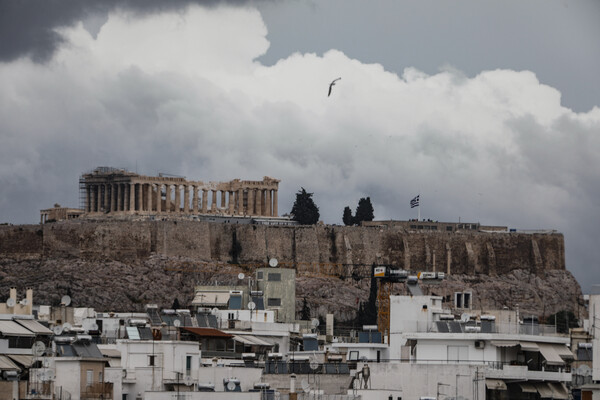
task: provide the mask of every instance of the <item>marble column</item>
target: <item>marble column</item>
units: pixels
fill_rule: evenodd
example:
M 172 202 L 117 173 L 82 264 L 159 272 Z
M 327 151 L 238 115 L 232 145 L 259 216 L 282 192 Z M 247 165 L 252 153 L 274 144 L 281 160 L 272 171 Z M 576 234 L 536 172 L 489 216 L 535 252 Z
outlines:
M 157 190 L 156 195 L 157 207 L 156 209 L 158 213 L 162 212 L 162 184 L 157 184 Z
M 215 190 L 211 190 L 212 194 L 211 208 L 211 212 L 216 212 L 217 204 L 217 191 Z
M 110 208 L 110 212 L 113 213 L 116 211 L 116 184 L 111 184 L 110 187 L 110 195 L 111 199 Z
M 100 212 L 101 212 L 102 200 L 102 185 L 97 185 L 97 211 Z
M 146 184 L 147 188 L 147 194 L 146 199 L 147 203 L 146 210 L 147 211 L 151 212 L 153 207 L 152 206 L 152 202 L 153 186 L 150 182 L 149 184 Z
M 90 211 L 91 213 L 91 185 L 87 184 L 86 187 L 86 194 L 85 211 L 89 213 Z
M 130 212 L 134 212 L 135 210 L 135 183 L 128 183 L 129 189 L 128 187 L 129 191 L 128 197 L 129 195 L 129 202 L 128 209 Z
M 111 185 L 107 184 L 104 184 L 104 211 L 107 212 L 108 212 L 110 208 L 109 187 Z
M 136 200 L 135 205 L 135 210 L 138 211 L 142 211 L 143 197 L 142 183 L 138 183 L 140 184 L 134 184 L 135 188 L 135 196 Z
M 202 213 L 206 214 L 208 212 L 207 208 L 208 198 L 208 190 L 206 189 L 202 189 Z
M 257 189 L 256 192 L 256 215 L 260 216 L 263 215 L 262 212 L 262 189 Z
M 271 204 L 271 189 L 266 189 L 266 200 L 265 204 L 266 208 L 265 212 L 267 216 L 272 216 L 271 211 L 272 211 Z
M 273 211 L 272 215 L 275 217 L 278 217 L 278 189 L 274 189 L 273 192 Z
M 233 190 L 228 192 L 229 202 L 229 214 L 233 215 L 234 213 L 235 202 Z
M 238 207 L 237 211 L 238 215 L 244 215 L 244 193 L 242 188 L 241 188 L 237 190 L 238 196 L 237 195 L 238 200 Z
M 129 186 L 127 183 L 123 183 L 122 186 L 123 199 L 122 210 L 123 211 L 125 212 L 128 211 L 129 199 Z
M 180 186 L 181 185 L 177 184 L 175 186 L 174 184 L 175 196 L 175 203 L 174 212 L 176 213 L 180 213 L 181 209 L 181 191 Z
M 93 185 L 91 188 L 91 201 L 90 208 L 91 212 L 96 212 L 96 185 Z
M 193 204 L 192 205 L 192 210 L 194 214 L 198 214 L 198 192 L 199 188 L 196 186 L 192 186 L 193 193 L 192 200 Z
M 166 185 L 165 186 L 165 194 L 166 192 L 165 201 L 165 212 L 169 213 L 170 211 L 171 213 L 171 186 L 172 185 L 168 184 Z
M 249 215 L 253 215 L 254 213 L 254 189 L 251 188 L 247 190 L 247 214 Z
M 185 184 L 183 188 L 184 192 L 184 204 L 183 211 L 185 214 L 189 214 L 189 185 Z

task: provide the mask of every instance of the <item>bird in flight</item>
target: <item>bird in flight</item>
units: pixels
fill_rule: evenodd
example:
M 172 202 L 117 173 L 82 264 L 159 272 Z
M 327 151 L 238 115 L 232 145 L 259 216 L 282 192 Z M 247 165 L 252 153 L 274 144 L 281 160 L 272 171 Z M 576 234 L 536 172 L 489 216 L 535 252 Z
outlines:
M 328 97 L 331 95 L 332 89 L 332 87 L 336 84 L 334 83 L 342 78 L 340 77 L 336 79 L 335 79 L 331 82 L 329 86 Z

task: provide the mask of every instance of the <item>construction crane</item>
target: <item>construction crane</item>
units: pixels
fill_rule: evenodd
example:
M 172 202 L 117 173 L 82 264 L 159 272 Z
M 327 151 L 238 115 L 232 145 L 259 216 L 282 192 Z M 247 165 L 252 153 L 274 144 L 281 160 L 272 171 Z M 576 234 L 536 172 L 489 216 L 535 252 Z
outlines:
M 409 292 L 414 296 L 418 296 L 423 294 L 419 285 L 419 280 L 431 283 L 437 283 L 445 278 L 444 272 L 416 272 L 393 268 L 389 266 L 377 266 L 373 268 L 373 277 L 377 279 L 378 283 L 377 298 L 377 308 L 378 312 L 377 319 L 377 325 L 382 337 L 387 334 L 389 344 L 390 328 L 390 297 L 392 293 L 393 283 L 406 283 Z

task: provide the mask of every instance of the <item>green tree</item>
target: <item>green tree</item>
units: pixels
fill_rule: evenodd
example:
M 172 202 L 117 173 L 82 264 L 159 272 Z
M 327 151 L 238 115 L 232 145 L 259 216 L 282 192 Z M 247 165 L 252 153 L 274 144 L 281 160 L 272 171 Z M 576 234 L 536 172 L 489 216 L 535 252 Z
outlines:
M 308 321 L 311 319 L 310 314 L 310 309 L 307 302 L 306 297 L 304 297 L 303 302 L 302 308 L 300 312 L 300 320 Z
M 353 225 L 354 223 L 352 212 L 349 206 L 347 206 L 344 208 L 343 215 L 343 221 L 344 225 L 349 226 Z
M 309 225 L 316 224 L 318 221 L 320 216 L 318 208 L 312 199 L 313 193 L 309 193 L 302 187 L 300 191 L 296 195 L 296 199 L 292 208 L 291 213 L 293 215 L 293 219 L 303 225 Z
M 364 221 L 372 221 L 374 218 L 374 210 L 369 197 L 365 198 L 362 198 L 359 200 L 354 219 L 354 224 L 359 224 Z
M 569 333 L 569 328 L 574 328 L 579 326 L 578 319 L 572 311 L 562 310 L 558 312 L 549 316 L 546 321 L 546 324 L 556 324 L 556 329 L 558 333 Z
M 359 309 L 358 316 L 358 326 L 367 325 L 377 325 L 377 300 L 378 284 L 377 280 L 373 275 L 375 265 L 372 265 L 372 272 L 371 277 L 369 298 L 367 302 L 361 302 Z

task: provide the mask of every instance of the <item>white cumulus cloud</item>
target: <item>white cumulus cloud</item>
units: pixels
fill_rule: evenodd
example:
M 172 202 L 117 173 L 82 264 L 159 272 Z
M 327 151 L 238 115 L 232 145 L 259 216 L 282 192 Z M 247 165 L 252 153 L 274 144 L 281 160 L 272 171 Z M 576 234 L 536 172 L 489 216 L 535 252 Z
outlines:
M 355 208 L 359 198 L 370 196 L 378 219 L 404 219 L 417 217 L 408 200 L 421 193 L 422 217 L 446 221 L 477 221 L 519 228 L 552 228 L 565 233 L 568 266 L 581 281 L 600 282 L 600 272 L 594 263 L 600 256 L 595 240 L 600 212 L 600 108 L 577 114 L 561 105 L 561 92 L 540 82 L 532 71 L 486 70 L 471 79 L 449 67 L 432 76 L 410 67 L 399 76 L 376 64 L 366 64 L 334 49 L 321 55 L 295 53 L 269 67 L 256 60 L 268 50 L 267 31 L 258 11 L 248 7 L 191 7 L 184 12 L 143 16 L 113 12 L 94 38 L 80 25 L 59 32 L 67 39 L 48 64 L 36 64 L 25 58 L 0 65 L 0 221 L 35 222 L 38 210 L 54 204 L 78 205 L 78 175 L 100 165 L 122 167 L 149 175 L 165 172 L 200 180 L 259 179 L 266 175 L 281 179 L 279 212 L 290 211 L 295 193 L 301 186 L 313 193 L 325 222 L 340 223 L 344 206 Z M 342 77 L 327 98 L 328 84 L 337 77 Z

